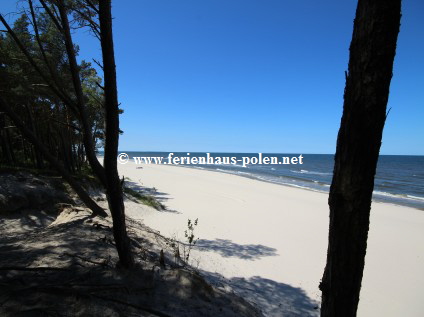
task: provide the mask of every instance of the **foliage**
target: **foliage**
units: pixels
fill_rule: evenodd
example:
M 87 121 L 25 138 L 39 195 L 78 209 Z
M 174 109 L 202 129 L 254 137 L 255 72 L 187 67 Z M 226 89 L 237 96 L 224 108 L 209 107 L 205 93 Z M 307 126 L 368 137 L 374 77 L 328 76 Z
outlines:
M 36 71 L 9 32 L 5 34 L 0 33 L 0 94 L 9 103 L 24 122 L 44 144 L 55 157 L 72 173 L 78 172 L 87 165 L 85 151 L 82 138 L 83 134 L 78 112 L 67 104 L 49 87 L 49 83 L 53 82 L 58 91 L 72 101 L 76 98 L 70 70 L 68 57 L 63 36 L 45 11 L 34 0 L 33 10 L 27 7 L 23 8 L 22 14 L 17 17 L 12 27 L 13 31 L 43 75 Z M 41 168 L 48 167 L 42 155 L 27 141 L 4 113 L 0 112 L 0 164 Z M 102 146 L 104 130 L 103 92 L 101 88 L 102 79 L 90 63 L 83 60 L 78 64 L 86 107 L 87 116 L 94 138 L 94 142 Z M 79 48 L 75 45 L 74 50 L 77 55 Z M 71 9 L 74 3 L 70 2 Z
M 193 223 L 190 218 L 189 220 L 188 218 L 187 229 L 186 231 L 185 229 L 185 237 L 187 240 L 187 244 L 188 242 L 187 248 L 184 248 L 184 255 L 185 261 L 189 260 L 190 253 L 192 249 L 197 242 L 199 238 L 195 238 L 194 231 L 198 224 L 198 219 L 197 217 Z
M 171 238 L 167 239 L 167 244 L 173 251 L 175 258 L 175 262 L 177 263 L 181 260 L 180 255 L 180 243 L 182 246 L 183 263 L 184 265 L 189 262 L 190 256 L 191 251 L 199 239 L 195 237 L 194 231 L 198 224 L 198 218 L 196 218 L 194 222 L 190 219 L 188 219 L 187 226 L 187 230 L 184 231 L 185 236 L 186 240 L 186 243 L 183 243 L 178 240 L 176 236 L 174 236 Z

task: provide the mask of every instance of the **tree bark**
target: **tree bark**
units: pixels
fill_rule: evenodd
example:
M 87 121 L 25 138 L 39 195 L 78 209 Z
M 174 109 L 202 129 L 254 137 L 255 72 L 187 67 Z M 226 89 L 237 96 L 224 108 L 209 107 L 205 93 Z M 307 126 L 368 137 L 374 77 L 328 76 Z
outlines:
M 322 292 L 321 316 L 341 316 L 345 317 L 356 316 L 365 260 L 371 203 L 375 174 L 386 116 L 386 109 L 400 23 L 401 0 L 358 0 L 353 35 L 350 49 L 349 72 L 347 76 L 344 97 L 344 108 L 338 137 L 333 178 L 329 198 L 330 216 L 329 241 L 326 266 L 320 288 Z
M 122 189 L 118 173 L 117 162 L 119 135 L 119 114 L 116 77 L 116 70 L 114 53 L 112 27 L 111 4 L 111 0 L 99 0 L 99 12 L 101 43 L 104 73 L 105 109 L 105 119 L 106 123 L 105 130 L 105 141 L 104 164 L 106 174 L 107 194 L 109 205 L 113 219 L 113 228 L 116 245 L 119 255 L 121 267 L 130 268 L 134 265 L 129 239 L 127 235 L 125 219 L 125 212 Z

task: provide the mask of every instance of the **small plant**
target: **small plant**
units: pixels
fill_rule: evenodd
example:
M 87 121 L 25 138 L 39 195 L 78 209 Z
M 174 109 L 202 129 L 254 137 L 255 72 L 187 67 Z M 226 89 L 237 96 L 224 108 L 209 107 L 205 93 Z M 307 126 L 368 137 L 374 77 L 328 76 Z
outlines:
M 184 247 L 184 258 L 186 262 L 188 262 L 191 250 L 197 242 L 199 238 L 195 238 L 194 232 L 195 228 L 198 224 L 198 219 L 197 217 L 193 223 L 190 218 L 189 220 L 188 218 L 187 230 L 185 230 L 185 239 L 186 237 L 188 243 L 187 247 L 188 248 Z
M 188 219 L 187 226 L 187 230 L 184 231 L 187 243 L 180 242 L 175 235 L 171 238 L 166 238 L 166 244 L 172 249 L 174 256 L 174 261 L 177 265 L 181 263 L 184 266 L 188 264 L 190 256 L 190 252 L 199 239 L 195 237 L 194 232 L 195 228 L 198 223 L 198 218 L 194 222 L 190 219 Z M 182 245 L 182 258 L 180 252 L 180 245 Z M 197 268 L 199 265 L 199 261 L 197 261 Z

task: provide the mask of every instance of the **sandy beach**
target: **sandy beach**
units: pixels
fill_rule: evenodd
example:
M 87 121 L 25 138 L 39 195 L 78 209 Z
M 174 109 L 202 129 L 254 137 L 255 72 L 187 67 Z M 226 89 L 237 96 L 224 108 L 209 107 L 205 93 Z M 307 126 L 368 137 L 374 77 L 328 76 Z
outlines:
M 190 263 L 216 282 L 225 285 L 259 306 L 267 316 L 318 316 L 321 294 L 318 287 L 325 266 L 328 229 L 328 215 L 327 194 L 263 182 L 239 176 L 205 170 L 163 165 L 136 165 L 132 162 L 119 166 L 120 175 L 129 178 L 130 185 L 154 188 L 157 196 L 167 208 L 166 212 L 143 208 L 136 204 L 128 203 L 126 210 L 128 216 L 139 220 L 164 235 L 185 241 L 184 232 L 187 228 L 188 219 L 199 221 L 194 233 L 199 239 L 190 256 Z M 411 208 L 381 203 L 373 203 L 365 269 L 358 316 L 422 316 L 424 312 L 422 297 L 424 288 L 424 211 Z

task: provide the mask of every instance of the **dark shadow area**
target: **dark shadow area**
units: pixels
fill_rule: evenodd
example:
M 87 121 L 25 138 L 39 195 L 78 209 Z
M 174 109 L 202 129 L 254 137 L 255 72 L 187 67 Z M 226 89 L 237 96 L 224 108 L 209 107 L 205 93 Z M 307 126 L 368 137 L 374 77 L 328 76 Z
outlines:
M 207 272 L 201 272 L 211 283 L 217 286 L 229 285 L 233 290 L 238 295 L 257 306 L 265 316 L 272 317 L 318 317 L 320 313 L 318 302 L 308 297 L 302 289 L 257 276 L 252 277 L 248 279 L 236 277 L 229 279 L 225 279 L 219 274 Z
M 79 212 L 75 211 L 65 211 L 50 225 L 19 233 L 12 231 L 0 235 L 0 316 L 136 316 L 197 317 L 234 316 L 257 317 L 261 317 L 260 313 L 251 304 L 233 294 L 214 289 L 199 275 L 188 268 L 159 268 L 159 245 L 164 245 L 166 241 L 162 237 L 152 234 L 138 235 L 145 228 L 130 220 L 129 233 L 137 263 L 136 267 L 130 270 L 122 270 L 114 267 L 117 259 L 110 222 L 99 219 L 92 219 L 88 211 Z
M 56 178 L 44 176 L 39 176 L 22 172 L 18 172 L 14 174 L 4 173 L 0 173 L 0 212 L 2 216 L 13 215 L 18 211 L 24 209 L 47 209 L 52 210 L 52 208 L 57 203 L 72 203 L 72 200 L 67 193 L 60 178 Z
M 154 196 L 157 200 L 161 201 L 165 201 L 169 199 L 169 194 L 167 193 L 161 192 L 157 190 L 157 189 L 153 187 L 149 187 L 141 186 L 140 184 L 133 181 L 125 180 L 125 186 L 134 190 L 142 194 Z
M 141 195 L 151 197 L 159 203 L 160 203 L 163 208 L 156 208 L 159 212 L 180 213 L 177 211 L 168 209 L 164 203 L 165 202 L 170 199 L 169 194 L 162 192 L 158 191 L 156 188 L 152 187 L 147 187 L 140 185 L 140 184 L 133 181 L 125 180 L 125 187 L 131 189 L 131 190 L 136 192 Z M 127 194 L 126 195 L 129 199 L 131 195 Z
M 10 228 L 14 228 L 15 232 L 24 232 L 32 230 L 35 228 L 44 227 L 48 225 L 55 220 L 57 216 L 57 212 L 42 211 L 34 210 L 29 210 L 25 209 L 23 210 L 19 210 L 12 213 L 8 213 L 1 216 L 0 221 L 0 231 L 4 232 L 10 229 Z
M 255 244 L 248 244 L 244 245 L 235 243 L 230 240 L 224 239 L 219 239 L 211 240 L 201 239 L 197 241 L 196 246 L 198 249 L 206 251 L 213 251 L 218 253 L 224 257 L 237 257 L 243 259 L 250 260 L 254 260 L 259 259 L 262 257 L 271 256 L 277 256 L 276 249 L 269 247 L 261 245 Z
M 8 235 L 2 235 L 0 238 L 0 265 L 9 266 L 16 266 L 27 265 L 31 263 L 35 265 L 49 265 L 60 261 L 64 265 L 85 265 L 83 258 L 88 256 L 98 258 L 102 261 L 112 258 L 116 258 L 116 253 L 110 227 L 89 225 L 82 226 L 91 219 L 89 215 L 73 221 L 49 227 L 41 228 L 36 228 L 32 230 Z M 86 230 L 74 230 L 81 228 L 82 227 Z

